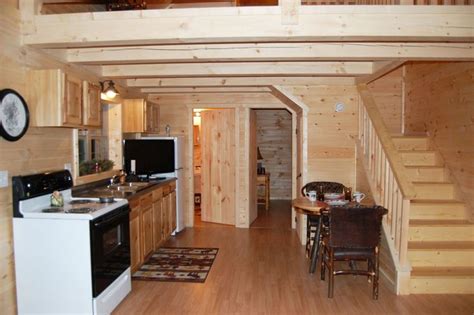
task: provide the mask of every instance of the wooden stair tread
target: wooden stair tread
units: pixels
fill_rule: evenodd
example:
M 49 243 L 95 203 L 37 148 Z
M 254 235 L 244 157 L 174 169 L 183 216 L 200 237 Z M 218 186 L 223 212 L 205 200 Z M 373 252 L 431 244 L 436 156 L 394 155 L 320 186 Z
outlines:
M 420 166 L 414 165 L 406 165 L 405 168 L 411 168 L 418 169 L 416 168 L 423 169 L 444 169 L 444 166 L 434 165 L 418 165 Z
M 473 224 L 466 220 L 410 220 L 409 223 L 410 226 L 465 226 L 463 225 L 469 226 L 473 226 L 474 228 L 474 224 Z
M 463 202 L 455 199 L 417 199 L 413 199 L 409 202 L 414 203 L 424 203 L 441 204 L 463 204 Z
M 411 273 L 411 277 L 444 277 L 459 276 L 463 276 L 474 277 L 474 267 L 413 267 Z
M 444 242 L 430 241 L 413 241 L 408 243 L 408 249 L 418 250 L 419 249 L 435 250 L 437 249 L 441 250 L 446 249 L 474 249 L 474 241 L 448 241 Z

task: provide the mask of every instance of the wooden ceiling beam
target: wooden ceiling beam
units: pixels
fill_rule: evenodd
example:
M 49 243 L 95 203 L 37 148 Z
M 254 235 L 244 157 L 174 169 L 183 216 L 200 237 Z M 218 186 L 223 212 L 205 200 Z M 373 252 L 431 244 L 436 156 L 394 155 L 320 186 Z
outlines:
M 366 75 L 372 73 L 372 62 L 250 62 L 246 63 L 230 62 L 228 63 L 188 63 L 166 64 L 113 65 L 108 65 L 102 66 L 102 76 L 109 78 L 123 78 L 132 77 L 136 78 L 151 77 L 181 77 L 204 76 L 264 76 L 268 75 L 279 76 L 354 76 Z
M 427 60 L 447 60 L 466 61 L 474 59 L 474 45 L 470 43 L 362 43 L 358 42 L 336 43 L 254 43 L 200 44 L 164 45 L 140 46 L 110 47 L 58 50 L 66 56 L 67 62 L 85 64 L 112 64 L 182 62 L 198 62 L 211 61 L 215 62 L 242 61 L 271 61 L 301 60 L 324 61 L 335 60 L 362 61 L 394 59 Z M 58 49 L 51 49 L 50 52 L 57 53 Z
M 157 78 L 129 79 L 123 80 L 122 84 L 131 88 L 142 87 L 195 87 L 218 86 L 256 86 L 279 85 L 335 85 L 355 85 L 355 79 L 351 77 L 224 77 L 206 77 L 204 78 Z
M 303 6 L 299 8 L 298 23 L 293 25 L 282 24 L 282 13 L 280 7 L 238 7 L 170 10 L 147 10 L 83 13 L 63 15 L 36 15 L 33 22 L 34 28 L 29 28 L 23 37 L 23 44 L 46 48 L 59 48 L 177 43 L 267 42 L 308 41 L 384 41 L 388 42 L 415 41 L 419 42 L 434 41 L 451 42 L 472 41 L 474 32 L 473 18 L 474 13 L 463 6 Z
M 215 87 L 178 87 L 168 88 L 164 87 L 160 88 L 144 88 L 140 89 L 140 93 L 151 94 L 161 94 L 184 93 L 254 93 L 271 92 L 270 87 L 255 87 L 249 86 L 235 87 L 217 86 Z

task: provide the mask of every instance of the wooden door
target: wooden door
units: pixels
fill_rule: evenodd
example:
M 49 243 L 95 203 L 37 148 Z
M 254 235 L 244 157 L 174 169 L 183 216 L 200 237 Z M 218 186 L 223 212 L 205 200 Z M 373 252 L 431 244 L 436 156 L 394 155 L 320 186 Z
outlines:
M 201 169 L 201 215 L 202 221 L 235 225 L 235 113 L 234 109 L 219 109 L 201 112 L 201 156 L 202 160 Z
M 76 126 L 80 126 L 82 123 L 82 81 L 79 79 L 69 75 L 66 75 L 65 82 L 65 97 L 63 106 L 63 121 L 64 125 Z

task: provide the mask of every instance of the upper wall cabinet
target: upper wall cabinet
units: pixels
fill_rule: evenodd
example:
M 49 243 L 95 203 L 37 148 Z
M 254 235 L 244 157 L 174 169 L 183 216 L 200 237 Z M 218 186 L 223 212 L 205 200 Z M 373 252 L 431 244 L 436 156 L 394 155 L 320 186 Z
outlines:
M 159 108 L 158 104 L 150 103 L 143 99 L 125 99 L 122 104 L 122 132 L 127 133 L 141 133 L 145 132 L 150 133 L 159 133 Z
M 64 73 L 61 69 L 55 69 L 51 70 L 33 70 L 29 72 L 29 85 L 30 89 L 29 100 L 30 109 L 31 113 L 30 117 L 32 126 L 59 127 L 69 127 L 100 126 L 100 88 L 90 84 L 72 75 Z
M 96 127 L 101 127 L 101 99 L 100 101 L 101 94 L 101 90 L 100 86 L 84 81 L 83 84 L 83 125 L 87 126 Z

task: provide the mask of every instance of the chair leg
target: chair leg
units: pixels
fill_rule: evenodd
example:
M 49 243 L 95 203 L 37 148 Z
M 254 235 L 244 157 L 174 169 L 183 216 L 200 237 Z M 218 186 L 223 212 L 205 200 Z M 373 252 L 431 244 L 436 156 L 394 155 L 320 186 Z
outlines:
M 309 273 L 314 273 L 315 269 L 316 269 L 317 261 L 319 255 L 320 239 L 321 241 L 320 234 L 321 224 L 321 220 L 319 220 L 315 234 L 313 243 L 313 247 L 311 251 L 311 259 Z
M 377 300 L 378 298 L 378 291 L 379 271 L 379 250 L 377 246 L 375 249 L 375 254 L 373 266 L 374 270 L 373 285 L 373 299 Z
M 325 250 L 321 245 L 321 262 L 320 266 L 321 272 L 320 279 L 324 281 L 325 279 L 326 264 L 325 259 Z
M 332 249 L 330 249 L 329 252 L 329 263 L 328 268 L 329 274 L 328 293 L 328 298 L 333 298 L 334 290 L 334 254 Z

